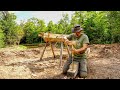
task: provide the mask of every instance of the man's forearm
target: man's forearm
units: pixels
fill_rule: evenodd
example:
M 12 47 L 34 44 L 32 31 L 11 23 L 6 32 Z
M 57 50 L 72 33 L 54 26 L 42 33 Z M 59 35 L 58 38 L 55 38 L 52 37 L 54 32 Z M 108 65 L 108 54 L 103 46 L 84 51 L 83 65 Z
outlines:
M 83 48 L 77 49 L 77 51 L 80 55 L 81 54 L 85 52 L 87 48 L 81 47 Z
M 69 41 L 67 38 L 64 43 L 71 46 L 76 44 L 76 42 L 74 41 Z
M 79 49 L 77 49 L 78 53 L 82 54 L 83 53 L 85 52 L 88 47 L 88 44 L 83 44 L 83 47 Z

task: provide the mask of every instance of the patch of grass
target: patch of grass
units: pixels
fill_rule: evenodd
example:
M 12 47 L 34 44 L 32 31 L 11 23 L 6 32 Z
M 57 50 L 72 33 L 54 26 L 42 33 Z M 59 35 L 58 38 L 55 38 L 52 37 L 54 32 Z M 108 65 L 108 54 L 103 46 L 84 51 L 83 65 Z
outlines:
M 23 45 L 20 45 L 14 48 L 17 50 L 26 50 L 27 48 L 27 47 Z

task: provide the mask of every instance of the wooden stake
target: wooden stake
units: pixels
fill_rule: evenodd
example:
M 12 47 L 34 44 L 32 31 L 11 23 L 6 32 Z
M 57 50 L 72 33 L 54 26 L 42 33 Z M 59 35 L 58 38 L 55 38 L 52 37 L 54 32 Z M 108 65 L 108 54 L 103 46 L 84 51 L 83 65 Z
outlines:
M 55 59 L 55 54 L 53 48 L 51 41 L 50 44 L 52 51 L 54 57 Z
M 72 52 L 73 46 L 73 44 L 71 49 L 72 59 L 72 70 L 74 70 L 74 65 L 73 56 Z
M 67 51 L 70 58 L 70 51 L 68 45 L 66 45 Z
M 61 42 L 61 46 L 60 57 L 60 68 L 62 65 L 62 58 L 63 46 L 63 42 Z
M 42 53 L 40 59 L 41 61 L 43 56 L 45 51 L 45 50 L 47 46 L 47 43 L 46 43 Z

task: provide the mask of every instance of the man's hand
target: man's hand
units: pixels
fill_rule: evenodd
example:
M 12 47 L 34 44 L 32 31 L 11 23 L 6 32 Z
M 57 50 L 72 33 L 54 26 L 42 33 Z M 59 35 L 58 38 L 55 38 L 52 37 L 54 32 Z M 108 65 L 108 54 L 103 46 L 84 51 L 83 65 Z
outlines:
M 72 53 L 75 54 L 83 54 L 86 50 L 88 48 L 88 44 L 83 44 L 83 47 L 79 49 L 72 49 Z
M 88 48 L 88 44 L 83 44 L 83 47 L 79 49 L 74 49 L 73 47 L 72 52 L 74 54 L 83 54 L 86 50 Z
M 79 54 L 79 51 L 77 49 L 73 48 L 72 49 L 72 54 Z
M 71 41 L 72 45 L 75 46 L 76 46 L 76 41 Z
M 66 46 L 67 45 L 73 46 L 71 45 L 75 46 L 76 44 L 76 42 L 74 41 L 69 41 L 67 38 L 65 41 Z

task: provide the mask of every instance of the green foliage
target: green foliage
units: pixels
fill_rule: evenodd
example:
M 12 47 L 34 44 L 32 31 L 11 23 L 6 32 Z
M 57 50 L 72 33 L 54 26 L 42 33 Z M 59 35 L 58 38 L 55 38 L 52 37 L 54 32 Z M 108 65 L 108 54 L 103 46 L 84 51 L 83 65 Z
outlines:
M 92 44 L 93 43 L 104 43 L 105 42 L 107 27 L 108 27 L 107 20 L 107 19 L 104 12 L 89 12 L 85 15 L 89 15 L 85 17 L 87 18 L 84 20 L 84 27 L 85 31 L 89 37 L 89 38 Z
M 56 33 L 57 29 L 57 25 L 56 25 L 51 21 L 50 20 L 47 26 L 46 31 L 47 32 L 49 32 Z
M 42 32 L 46 31 L 46 27 L 44 21 L 43 20 L 39 20 L 39 19 L 33 17 L 33 18 L 28 19 L 28 20 L 25 24 L 23 28 L 25 35 L 24 34 L 25 43 L 30 43 L 28 44 L 39 42 L 39 39 L 41 42 L 42 40 L 43 39 L 40 40 L 40 38 L 38 36 L 39 33 Z
M 109 32 L 108 30 L 110 41 L 111 43 L 115 43 L 120 42 L 120 29 L 119 31 L 120 25 L 120 11 L 109 11 L 111 12 L 107 12 L 107 15 L 109 23 L 108 22 L 109 26 Z
M 14 48 L 17 50 L 26 50 L 27 48 L 27 47 L 23 45 L 19 45 Z
M 15 21 L 16 20 L 16 16 L 13 14 L 8 14 L 6 18 L 1 19 L 2 28 L 3 32 L 6 37 L 5 38 L 5 42 L 6 44 L 10 44 L 11 45 L 16 43 L 14 43 L 16 40 L 16 35 L 17 37 L 15 30 L 16 32 L 16 25 L 17 25 Z
M 61 34 L 65 34 L 69 33 L 70 27 L 69 29 L 69 24 L 70 22 L 68 14 L 62 14 L 63 18 L 58 21 L 58 25 L 57 32 L 55 33 Z
M 4 41 L 4 37 L 5 37 L 3 32 L 0 28 L 0 48 L 5 46 L 3 45 L 5 44 Z
M 15 31 L 15 37 L 16 37 L 14 42 L 19 45 L 19 44 L 21 40 L 24 35 L 24 32 L 22 27 L 18 25 L 17 24 Z

